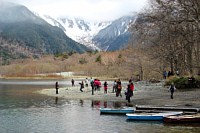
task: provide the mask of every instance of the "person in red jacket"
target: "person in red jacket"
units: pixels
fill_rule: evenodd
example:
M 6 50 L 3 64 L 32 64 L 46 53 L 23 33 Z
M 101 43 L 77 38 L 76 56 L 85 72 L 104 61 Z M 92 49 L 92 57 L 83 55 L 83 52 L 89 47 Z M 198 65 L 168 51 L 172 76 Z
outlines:
M 104 83 L 104 93 L 106 93 L 107 95 L 108 84 L 106 80 Z
M 94 86 L 96 92 L 98 86 L 98 82 L 97 79 L 94 79 Z
M 125 93 L 126 97 L 126 101 L 127 99 L 129 104 L 130 103 L 130 99 L 133 95 L 134 87 L 134 85 L 132 81 L 129 81 L 129 84 L 127 85 L 127 89 Z
M 134 86 L 133 82 L 130 82 L 129 85 L 130 85 L 131 97 L 133 96 Z

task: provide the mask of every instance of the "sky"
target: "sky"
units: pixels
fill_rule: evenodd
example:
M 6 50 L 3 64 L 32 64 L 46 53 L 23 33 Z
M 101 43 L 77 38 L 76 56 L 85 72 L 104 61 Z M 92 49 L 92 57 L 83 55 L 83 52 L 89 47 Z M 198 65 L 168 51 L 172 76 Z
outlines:
M 144 8 L 147 4 L 147 0 L 3 0 L 6 1 L 21 4 L 29 8 L 30 10 L 40 14 L 43 14 L 58 18 L 59 17 L 63 17 L 67 16 L 74 17 L 78 17 L 89 20 L 94 21 L 101 21 L 112 20 L 118 18 L 122 16 L 132 14 L 130 13 L 138 12 Z

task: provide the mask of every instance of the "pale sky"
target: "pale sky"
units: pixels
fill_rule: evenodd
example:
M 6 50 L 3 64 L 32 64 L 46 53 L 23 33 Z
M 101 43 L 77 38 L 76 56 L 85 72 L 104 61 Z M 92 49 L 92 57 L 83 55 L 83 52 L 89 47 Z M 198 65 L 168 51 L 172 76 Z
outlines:
M 124 15 L 126 15 L 130 14 L 134 12 L 138 12 L 144 8 L 147 4 L 147 0 L 3 0 L 6 1 L 21 4 L 27 7 L 31 10 L 37 13 L 42 14 L 48 15 L 54 17 L 65 17 L 63 16 L 79 17 L 90 20 L 96 21 L 101 20 L 101 21 L 106 20 L 110 20 L 118 18 Z

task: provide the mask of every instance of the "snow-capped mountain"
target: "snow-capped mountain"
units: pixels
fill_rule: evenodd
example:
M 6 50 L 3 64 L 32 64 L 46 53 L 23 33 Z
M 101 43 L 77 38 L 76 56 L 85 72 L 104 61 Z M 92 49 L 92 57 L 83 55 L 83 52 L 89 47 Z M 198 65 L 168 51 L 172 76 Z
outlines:
M 68 36 L 74 40 L 80 43 L 85 45 L 90 48 L 98 50 L 103 50 L 107 51 L 117 50 L 123 48 L 128 42 L 130 35 L 129 30 L 128 32 L 129 24 L 129 23 L 133 22 L 136 18 L 133 16 L 125 16 L 113 21 L 101 22 L 88 22 L 82 19 L 78 18 L 67 17 L 63 18 L 59 18 L 55 19 L 49 16 L 45 15 L 39 15 L 50 24 L 54 26 L 56 26 L 62 29 L 66 34 Z
M 96 35 L 94 37 L 92 40 L 98 47 L 105 51 L 109 51 L 118 50 L 125 47 L 128 43 L 129 39 L 131 36 L 130 32 L 128 31 L 130 23 L 134 22 L 136 19 L 136 17 L 132 16 L 125 16 L 113 21 L 110 25 L 103 29 Z
M 62 18 L 55 19 L 49 16 L 46 15 L 40 16 L 50 24 L 54 26 L 56 26 L 62 29 L 66 34 L 68 36 L 74 40 L 82 44 L 86 45 L 86 46 L 95 50 L 101 50 L 97 45 L 92 42 L 92 40 L 96 34 L 98 34 L 100 30 L 101 30 L 107 27 L 112 22 L 104 22 L 94 23 L 85 21 L 82 19 L 78 18 L 74 18 L 70 17 Z

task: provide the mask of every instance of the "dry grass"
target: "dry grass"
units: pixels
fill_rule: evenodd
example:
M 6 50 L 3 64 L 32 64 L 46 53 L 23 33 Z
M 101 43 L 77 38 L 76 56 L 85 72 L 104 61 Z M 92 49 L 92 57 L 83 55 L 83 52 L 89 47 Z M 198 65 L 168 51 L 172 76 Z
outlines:
M 65 78 L 63 76 L 54 74 L 50 74 L 40 75 L 26 74 L 22 74 L 18 73 L 20 74 L 15 74 L 9 75 L 11 74 L 2 75 L 3 78 L 8 78 L 6 79 L 13 78 L 28 79 L 60 79 Z
M 152 60 L 143 52 L 137 50 L 131 49 L 124 50 L 113 52 L 99 52 L 95 54 L 94 53 L 74 54 L 67 59 L 60 57 L 57 58 L 51 55 L 45 56 L 39 59 L 32 59 L 16 60 L 11 64 L 7 66 L 0 66 L 0 74 L 6 75 L 10 77 L 14 76 L 17 77 L 36 77 L 32 75 L 43 73 L 48 73 L 63 72 L 72 71 L 80 75 L 90 76 L 95 77 L 107 77 L 114 78 L 129 79 L 131 76 L 136 78 L 141 72 L 141 68 L 142 68 L 144 79 L 149 79 L 153 77 L 156 78 L 161 78 L 162 74 L 156 73 L 154 72 L 159 71 L 159 66 Z M 46 77 L 58 77 L 53 75 L 49 75 Z M 100 55 L 100 61 L 97 61 L 97 59 Z M 81 64 L 80 60 L 85 60 Z

